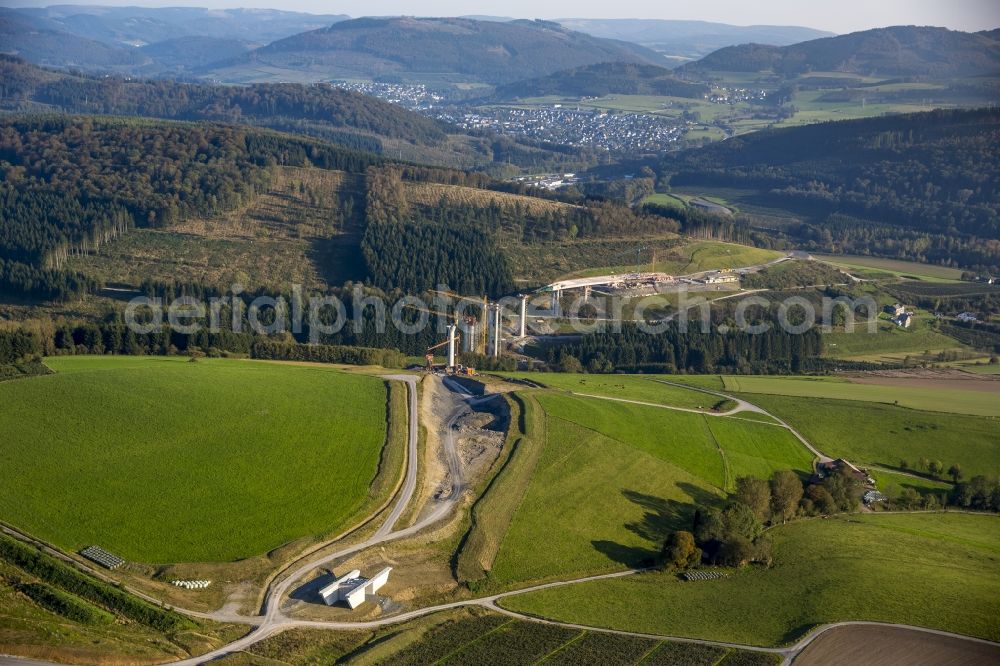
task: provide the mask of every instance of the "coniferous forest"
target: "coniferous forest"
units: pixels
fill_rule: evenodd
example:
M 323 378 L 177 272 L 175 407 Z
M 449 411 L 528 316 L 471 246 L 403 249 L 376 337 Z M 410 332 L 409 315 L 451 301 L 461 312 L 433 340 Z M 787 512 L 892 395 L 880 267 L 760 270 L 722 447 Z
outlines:
M 1000 111 L 995 109 L 947 110 L 844 121 L 757 132 L 672 157 L 660 165 L 662 176 L 676 186 L 709 186 L 753 189 L 752 203 L 801 213 L 807 221 L 786 231 L 808 249 L 849 253 L 870 253 L 932 263 L 944 263 L 996 271 L 1000 266 L 1000 151 Z

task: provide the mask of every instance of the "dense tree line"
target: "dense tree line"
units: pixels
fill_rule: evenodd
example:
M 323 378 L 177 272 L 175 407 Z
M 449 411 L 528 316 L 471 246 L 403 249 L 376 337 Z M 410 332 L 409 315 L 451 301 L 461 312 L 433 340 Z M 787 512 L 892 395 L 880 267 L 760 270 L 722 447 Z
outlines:
M 366 174 L 366 226 L 361 245 L 371 281 L 377 287 L 414 293 L 444 284 L 461 293 L 497 296 L 511 293 L 514 288 L 512 275 L 503 251 L 504 244 L 526 244 L 580 237 L 625 236 L 638 233 L 676 231 L 678 227 L 674 220 L 610 201 L 588 200 L 577 206 L 536 207 L 527 202 L 506 203 L 491 198 L 487 204 L 443 197 L 433 205 L 416 205 L 406 200 L 405 181 L 446 183 L 484 189 L 494 184 L 488 178 L 446 170 L 406 166 L 371 167 Z
M 758 334 L 743 332 L 722 332 L 713 324 L 708 332 L 701 332 L 700 325 L 692 324 L 687 331 L 672 323 L 661 333 L 646 333 L 635 324 L 624 324 L 620 332 L 608 331 L 584 335 L 579 342 L 550 347 L 546 357 L 549 365 L 566 370 L 575 367 L 593 372 L 692 372 L 696 373 L 731 372 L 751 373 L 798 372 L 812 368 L 822 354 L 822 336 L 818 329 L 812 328 L 800 334 L 788 333 L 775 326 L 766 332 Z
M 33 333 L 19 329 L 0 330 L 0 366 L 10 365 L 41 354 L 43 350 L 39 337 Z
M 29 295 L 43 300 L 57 300 L 61 301 L 97 291 L 101 286 L 100 281 L 75 271 L 42 268 L 17 261 L 6 261 L 0 256 L 0 293 Z
M 389 368 L 403 367 L 405 356 L 396 350 L 350 346 L 312 345 L 277 341 L 261 340 L 254 343 L 251 349 L 252 357 L 258 359 L 304 361 L 358 365 L 376 365 Z
M 498 251 L 483 228 L 466 224 L 461 220 L 436 223 L 419 220 L 368 224 L 362 240 L 362 250 L 373 284 L 384 289 L 397 288 L 410 293 L 426 290 L 441 285 L 463 294 L 487 294 L 495 298 L 513 291 L 513 277 L 504 255 Z
M 701 239 L 737 243 L 771 249 L 784 249 L 784 245 L 772 234 L 755 229 L 751 222 L 742 216 L 738 217 L 704 213 L 692 207 L 671 207 L 650 203 L 642 204 L 642 210 L 650 214 L 672 219 L 677 221 L 679 231 L 688 236 Z
M 339 135 L 359 137 L 367 134 L 406 140 L 417 143 L 431 143 L 445 140 L 447 125 L 389 103 L 327 84 L 304 85 L 285 83 L 236 86 L 184 83 L 164 79 L 150 80 L 110 76 L 94 76 L 48 72 L 15 57 L 0 55 L 0 71 L 3 75 L 2 100 L 5 105 L 30 101 L 55 107 L 69 113 L 126 116 L 138 116 L 191 121 L 211 121 L 285 129 L 294 126 L 302 133 L 329 140 Z
M 35 116 L 0 120 L 0 263 L 0 291 L 50 299 L 74 296 L 97 288 L 97 282 L 63 269 L 70 255 L 93 252 L 136 227 L 166 227 L 190 215 L 211 215 L 239 206 L 267 187 L 272 179 L 271 165 L 314 166 L 360 172 L 380 159 L 327 144 L 243 128 L 73 117 Z
M 812 223 L 792 232 L 821 249 L 846 252 L 860 250 L 939 263 L 950 260 L 972 267 L 1000 266 L 1000 110 L 944 110 L 761 131 L 672 157 L 661 165 L 661 175 L 675 185 L 753 188 L 758 191 L 755 203 L 797 211 L 808 216 Z
M 948 503 L 956 507 L 966 509 L 1000 512 L 1000 483 L 994 478 L 990 478 L 980 475 L 972 477 L 968 482 L 957 482 L 948 496 Z

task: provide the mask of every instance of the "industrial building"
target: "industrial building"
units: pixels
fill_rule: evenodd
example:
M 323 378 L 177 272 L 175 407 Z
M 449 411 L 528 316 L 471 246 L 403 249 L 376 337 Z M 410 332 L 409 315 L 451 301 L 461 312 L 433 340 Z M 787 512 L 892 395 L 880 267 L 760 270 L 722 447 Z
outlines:
M 319 590 L 319 594 L 326 605 L 331 606 L 339 602 L 344 602 L 352 609 L 364 603 L 369 596 L 373 596 L 387 581 L 393 567 L 386 567 L 370 579 L 362 577 L 360 570 L 355 569 L 336 579 L 328 585 Z

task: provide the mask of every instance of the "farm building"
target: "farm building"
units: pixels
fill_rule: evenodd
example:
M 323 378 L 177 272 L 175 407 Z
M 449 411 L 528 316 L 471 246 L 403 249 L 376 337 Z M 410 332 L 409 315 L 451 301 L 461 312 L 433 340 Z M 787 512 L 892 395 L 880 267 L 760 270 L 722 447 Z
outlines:
M 908 312 L 905 312 L 892 319 L 893 323 L 902 328 L 909 328 L 912 322 L 913 318 L 912 314 Z
M 866 471 L 858 468 L 848 461 L 841 458 L 820 462 L 816 464 L 816 471 L 813 477 L 812 482 L 816 483 L 839 470 L 843 470 L 852 478 L 867 486 L 874 486 L 874 480 L 870 477 Z
M 905 313 L 905 306 L 899 303 L 897 303 L 890 305 L 886 305 L 884 308 L 884 312 L 890 315 L 890 317 L 898 317 Z
M 320 589 L 319 593 L 326 605 L 331 606 L 341 601 L 346 602 L 349 607 L 353 609 L 365 602 L 368 596 L 373 596 L 387 581 L 392 568 L 387 566 L 370 579 L 362 577 L 360 570 L 354 570 L 336 579 L 328 585 Z

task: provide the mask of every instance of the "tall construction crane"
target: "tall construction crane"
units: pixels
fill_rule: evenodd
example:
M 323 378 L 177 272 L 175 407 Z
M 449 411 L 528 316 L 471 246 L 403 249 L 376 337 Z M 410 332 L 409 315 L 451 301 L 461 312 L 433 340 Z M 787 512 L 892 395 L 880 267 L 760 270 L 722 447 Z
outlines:
M 489 325 L 488 300 L 486 296 L 476 297 L 464 296 L 447 290 L 433 289 L 429 292 L 456 299 L 461 303 L 473 304 L 478 311 L 478 315 L 466 314 L 465 319 L 466 328 L 469 336 L 467 342 L 470 351 L 486 351 Z M 477 325 L 479 325 L 479 334 L 475 335 Z
M 456 372 L 458 369 L 455 359 L 457 343 L 461 337 L 458 328 L 458 314 L 452 313 L 440 312 L 420 307 L 407 303 L 404 307 L 418 311 L 424 312 L 446 318 L 452 322 L 448 325 L 447 332 L 447 338 L 442 342 L 427 348 L 425 353 L 425 357 L 428 371 L 432 370 L 434 356 L 433 351 L 442 347 L 447 346 L 447 356 L 446 367 L 449 371 Z M 470 319 L 466 316 L 466 320 Z
M 427 364 L 427 372 L 433 371 L 433 364 L 434 356 L 433 351 L 442 347 L 448 346 L 447 361 L 447 367 L 452 370 L 455 366 L 455 349 L 457 338 L 461 336 L 456 331 L 456 326 L 453 324 L 448 326 L 448 338 L 442 342 L 427 348 L 425 356 Z

